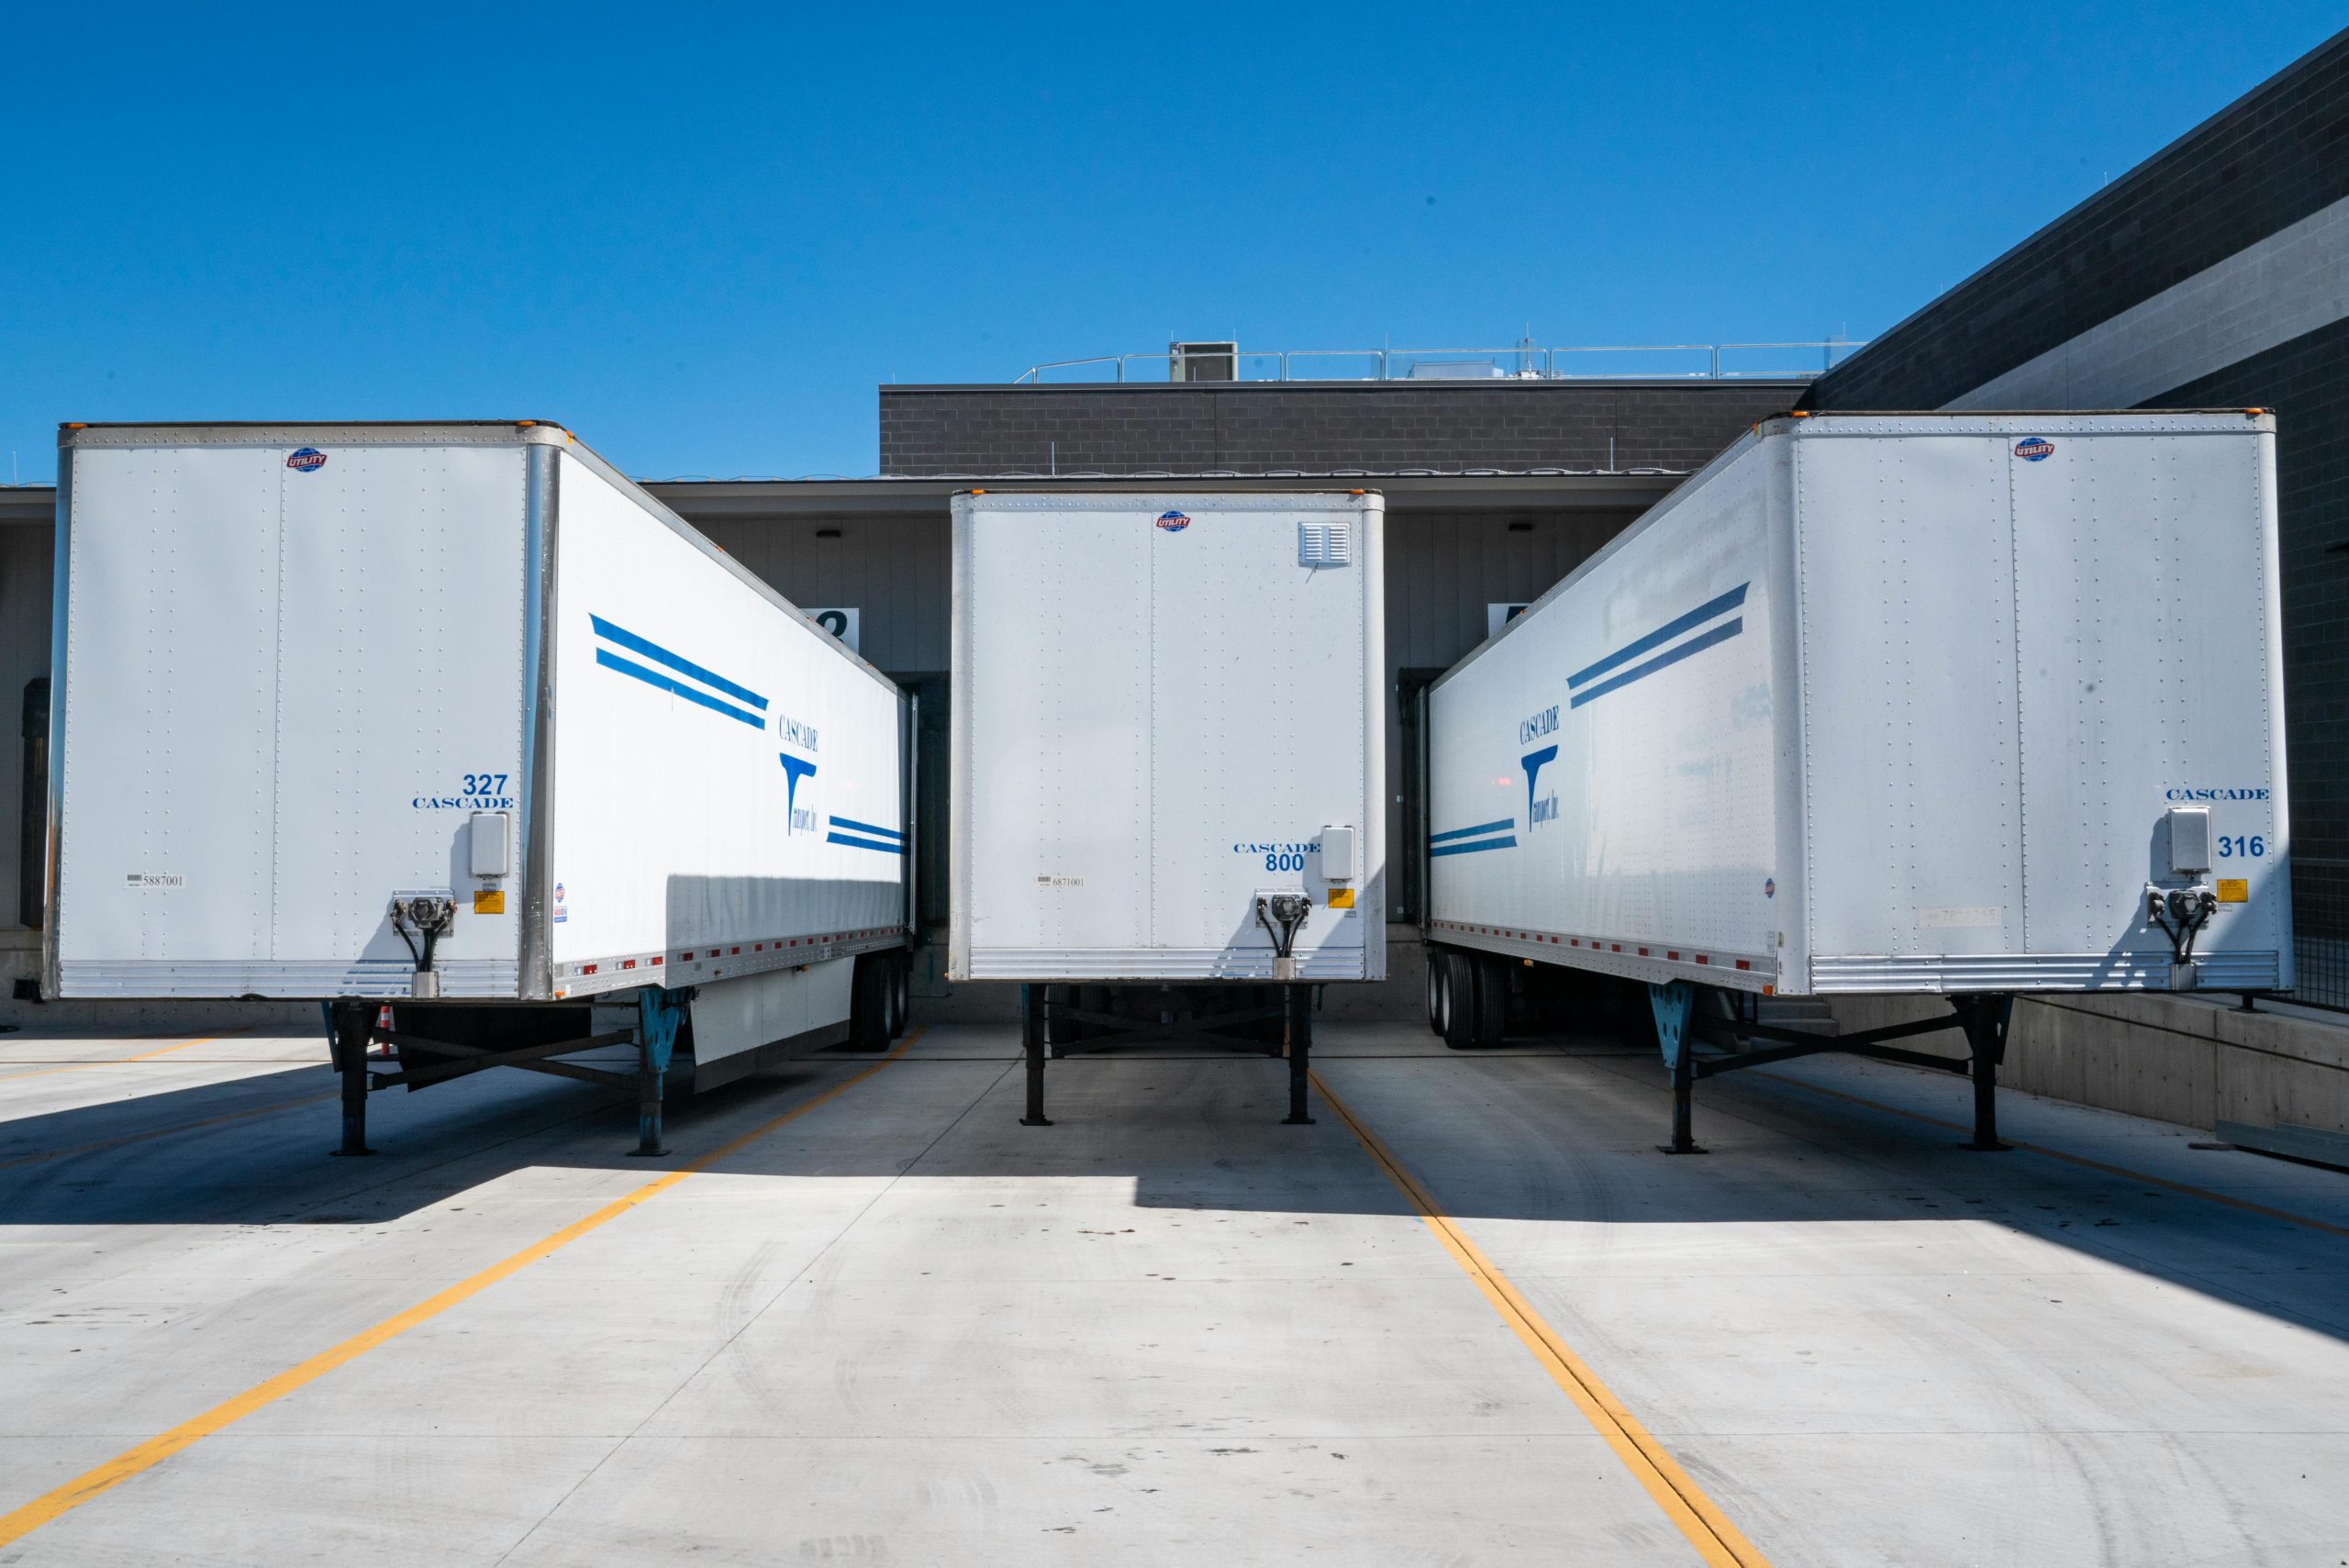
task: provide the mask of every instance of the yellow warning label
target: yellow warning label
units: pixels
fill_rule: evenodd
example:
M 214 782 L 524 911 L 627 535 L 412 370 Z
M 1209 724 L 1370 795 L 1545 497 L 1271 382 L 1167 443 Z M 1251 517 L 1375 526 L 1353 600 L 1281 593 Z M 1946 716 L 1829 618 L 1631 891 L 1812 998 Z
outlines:
M 2216 896 L 2221 903 L 2247 903 L 2247 879 L 2219 879 L 2216 883 Z
M 503 914 L 505 910 L 505 895 L 502 890 L 476 890 L 473 896 L 472 912 L 477 915 Z
M 1355 898 L 1354 890 L 1350 887 L 1334 887 L 1330 890 L 1328 902 L 1330 908 L 1351 908 L 1354 906 Z

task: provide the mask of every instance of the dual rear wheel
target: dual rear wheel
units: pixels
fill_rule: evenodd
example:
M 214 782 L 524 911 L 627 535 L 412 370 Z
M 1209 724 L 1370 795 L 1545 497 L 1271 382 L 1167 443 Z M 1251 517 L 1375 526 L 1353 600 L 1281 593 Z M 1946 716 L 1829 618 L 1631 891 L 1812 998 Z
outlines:
M 904 1033 L 908 1024 L 910 995 L 910 954 L 902 949 L 860 955 L 856 960 L 852 983 L 852 1005 L 849 1048 L 863 1051 L 881 1051 Z
M 1508 1024 L 1510 962 L 1496 955 L 1445 949 L 1429 950 L 1428 1008 L 1430 1027 L 1453 1050 L 1497 1048 L 1505 1039 Z

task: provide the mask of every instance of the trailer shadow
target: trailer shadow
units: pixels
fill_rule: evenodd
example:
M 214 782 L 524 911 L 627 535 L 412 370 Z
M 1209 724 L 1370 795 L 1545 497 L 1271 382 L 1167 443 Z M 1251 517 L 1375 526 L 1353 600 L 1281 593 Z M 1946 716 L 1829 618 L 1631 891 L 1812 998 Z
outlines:
M 1887 1260 L 1912 1250 L 1911 1228 L 1984 1224 L 2349 1340 L 2349 1239 L 2132 1178 L 2125 1151 L 2099 1170 L 2023 1152 L 1987 1157 L 1961 1151 L 1955 1131 L 1750 1074 L 1708 1085 L 1698 1114 L 1709 1157 L 1675 1160 L 1654 1151 L 1668 1118 L 1669 1094 L 1653 1055 L 1598 1036 L 1490 1054 L 1340 1047 L 1322 1053 L 1321 1079 L 1450 1215 L 1471 1226 L 1535 1224 L 1563 1267 L 1631 1245 L 1720 1258 L 1727 1279 L 1760 1253 L 1861 1237 Z M 0 1122 L 0 1225 L 17 1228 L 180 1225 L 387 1224 L 523 1170 L 604 1171 L 647 1176 L 744 1135 L 836 1084 L 872 1058 L 811 1060 L 674 1104 L 668 1161 L 629 1159 L 631 1108 L 608 1090 L 516 1073 L 485 1073 L 415 1095 L 378 1096 L 372 1159 L 335 1160 L 334 1081 L 317 1065 Z M 718 1168 L 735 1178 L 909 1178 L 927 1184 L 1063 1181 L 1145 1210 L 1330 1218 L 1408 1213 L 1403 1196 L 1322 1097 L 1315 1127 L 1285 1127 L 1286 1064 L 1267 1059 L 1172 1052 L 1071 1059 L 1052 1066 L 1053 1127 L 1023 1128 L 1008 1029 L 970 1029 L 973 1050 L 900 1061 L 820 1115 L 793 1121 L 728 1156 Z M 2322 1218 L 2331 1177 L 2310 1173 L 2310 1212 Z

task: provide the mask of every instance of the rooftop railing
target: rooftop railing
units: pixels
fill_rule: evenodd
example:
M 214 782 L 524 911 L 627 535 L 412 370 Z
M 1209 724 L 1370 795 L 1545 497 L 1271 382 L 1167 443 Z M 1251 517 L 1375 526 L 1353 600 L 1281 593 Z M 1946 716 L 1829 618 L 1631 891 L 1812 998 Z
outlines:
M 1837 339 L 1787 342 L 1543 347 L 1522 344 L 1506 348 L 1308 350 L 1107 355 L 1033 364 L 1015 378 L 1013 384 L 1182 381 L 1231 382 L 1350 381 L 1647 380 L 1809 379 L 1865 345 L 1864 340 Z M 1191 373 L 1176 375 L 1175 366 L 1187 359 Z M 1208 366 L 1230 373 L 1197 373 Z

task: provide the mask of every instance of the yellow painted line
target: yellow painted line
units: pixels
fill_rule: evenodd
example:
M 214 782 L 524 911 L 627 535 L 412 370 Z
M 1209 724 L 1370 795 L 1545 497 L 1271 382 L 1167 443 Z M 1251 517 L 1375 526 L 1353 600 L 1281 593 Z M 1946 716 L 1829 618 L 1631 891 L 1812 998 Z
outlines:
M 603 1226 L 841 1095 L 900 1059 L 923 1031 L 917 1028 L 879 1062 L 786 1112 L 652 1180 L 526 1248 L 386 1319 L 116 1456 L 98 1466 L 0 1517 L 0 1546 L 6 1546 L 384 1343 L 434 1318 Z
M 1442 1207 L 1436 1199 L 1333 1092 L 1317 1071 L 1311 1074 L 1314 1086 L 1494 1308 L 1707 1563 L 1721 1568 L 1769 1568 L 1767 1562 L 1587 1365 L 1574 1351 Z
M 2076 1165 L 2103 1173 L 2154 1186 L 2334 1236 L 2349 1237 L 2349 1228 L 2272 1207 L 2037 1144 L 2002 1138 L 2011 1148 Z M 1972 1125 L 1949 1120 L 1776 1073 L 1757 1073 L 1759 1078 L 1961 1133 L 1972 1133 Z
M 161 1049 L 124 1058 L 100 1060 L 46 1068 L 28 1073 L 0 1074 L 0 1083 L 12 1082 L 54 1073 L 83 1071 L 142 1062 L 197 1046 L 217 1042 L 226 1036 L 213 1036 L 182 1041 Z

